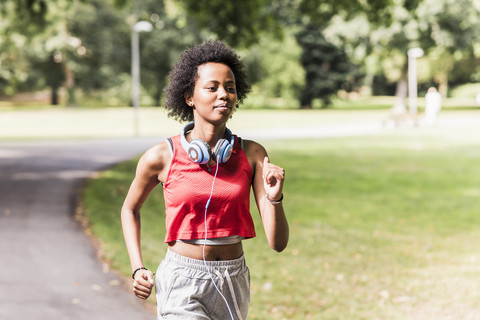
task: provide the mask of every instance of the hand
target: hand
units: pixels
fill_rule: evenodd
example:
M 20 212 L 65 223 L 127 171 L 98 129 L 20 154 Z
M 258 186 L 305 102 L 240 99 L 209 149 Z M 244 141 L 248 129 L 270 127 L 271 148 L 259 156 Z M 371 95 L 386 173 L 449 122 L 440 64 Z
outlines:
M 135 274 L 135 278 L 133 284 L 133 291 L 137 297 L 145 300 L 150 296 L 154 283 L 153 273 L 149 270 L 140 270 Z
M 268 198 L 275 201 L 280 199 L 282 194 L 283 184 L 285 177 L 285 170 L 282 168 L 270 163 L 268 157 L 264 158 L 262 175 L 264 182 L 264 188 Z

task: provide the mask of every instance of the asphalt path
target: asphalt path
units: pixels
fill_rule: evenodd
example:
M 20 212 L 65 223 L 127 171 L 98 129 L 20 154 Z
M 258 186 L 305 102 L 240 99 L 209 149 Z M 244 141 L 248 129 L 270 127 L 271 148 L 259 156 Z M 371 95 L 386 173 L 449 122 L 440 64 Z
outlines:
M 119 320 L 124 319 L 155 319 L 154 311 L 130 292 L 121 277 L 112 272 L 98 259 L 96 250 L 74 217 L 76 195 L 84 180 L 96 172 L 114 164 L 134 157 L 159 141 L 159 138 L 133 138 L 129 139 L 78 140 L 70 141 L 0 142 L 0 319 L 71 319 Z

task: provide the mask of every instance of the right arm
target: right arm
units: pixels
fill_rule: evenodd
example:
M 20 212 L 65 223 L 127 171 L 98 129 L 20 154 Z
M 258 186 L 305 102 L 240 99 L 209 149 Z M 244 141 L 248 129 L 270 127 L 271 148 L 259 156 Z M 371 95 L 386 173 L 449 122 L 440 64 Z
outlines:
M 143 204 L 152 190 L 157 186 L 160 181 L 165 181 L 168 170 L 171 155 L 166 142 L 164 142 L 151 148 L 143 155 L 139 161 L 134 179 L 130 187 L 121 210 L 121 220 L 124 237 L 131 265 L 132 271 L 144 266 L 141 251 L 141 246 L 140 233 L 141 229 L 140 216 L 140 210 Z M 136 272 L 133 287 L 133 291 L 139 298 L 146 299 L 150 294 L 153 283 L 153 275 L 151 271 L 142 269 Z

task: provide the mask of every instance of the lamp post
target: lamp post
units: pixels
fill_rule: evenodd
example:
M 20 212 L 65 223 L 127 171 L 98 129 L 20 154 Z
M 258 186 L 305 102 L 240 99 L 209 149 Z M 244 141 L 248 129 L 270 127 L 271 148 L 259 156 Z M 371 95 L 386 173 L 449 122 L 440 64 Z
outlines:
M 152 25 L 147 21 L 139 21 L 133 26 L 132 31 L 131 45 L 132 47 L 132 87 L 132 99 L 134 111 L 134 132 L 135 136 L 139 136 L 139 107 L 140 85 L 140 68 L 139 45 L 139 32 L 150 32 L 152 29 Z
M 407 55 L 408 53 L 408 85 L 409 107 L 409 113 L 414 116 L 417 112 L 417 63 L 416 59 L 423 56 L 424 52 L 421 48 L 413 48 L 408 50 Z

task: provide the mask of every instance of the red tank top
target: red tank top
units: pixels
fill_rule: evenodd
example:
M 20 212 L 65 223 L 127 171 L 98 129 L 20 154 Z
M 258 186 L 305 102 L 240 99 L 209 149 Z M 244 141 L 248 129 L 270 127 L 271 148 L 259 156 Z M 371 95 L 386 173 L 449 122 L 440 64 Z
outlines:
M 171 138 L 173 145 L 173 153 L 167 178 L 163 188 L 166 211 L 166 243 L 180 239 L 185 240 L 200 239 L 205 238 L 205 207 L 209 198 L 216 167 L 214 166 L 209 169 L 206 165 L 197 164 L 191 161 L 182 146 L 179 135 Z M 255 237 L 254 223 L 250 213 L 250 189 L 252 178 L 252 170 L 244 152 L 235 136 L 234 146 L 231 157 L 226 163 L 220 164 L 214 186 L 213 195 L 207 211 L 207 238 L 217 238 L 237 235 L 247 238 Z

